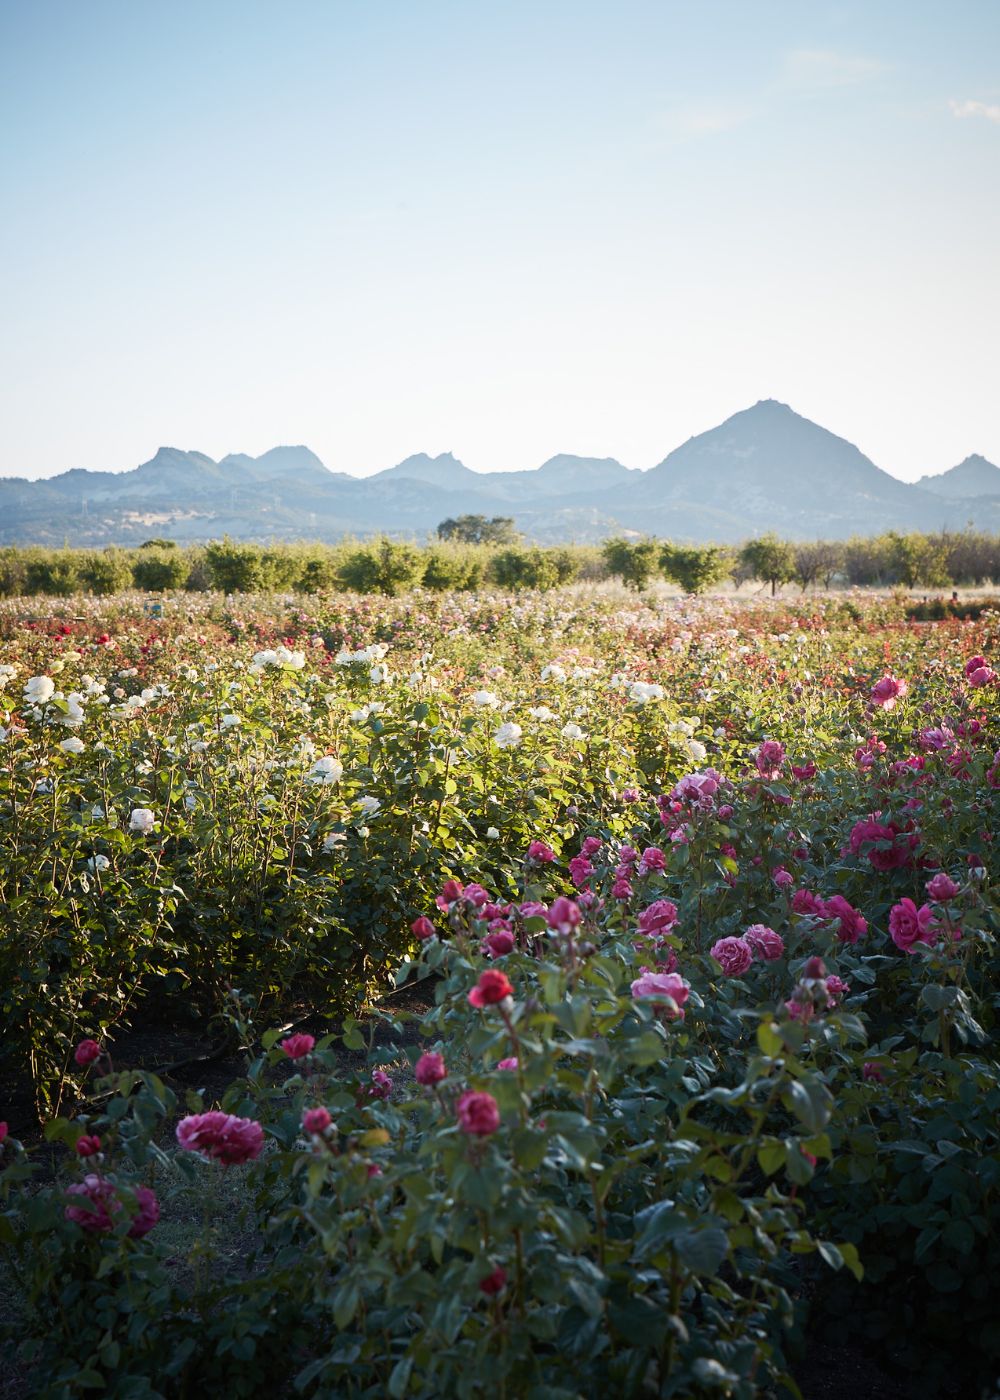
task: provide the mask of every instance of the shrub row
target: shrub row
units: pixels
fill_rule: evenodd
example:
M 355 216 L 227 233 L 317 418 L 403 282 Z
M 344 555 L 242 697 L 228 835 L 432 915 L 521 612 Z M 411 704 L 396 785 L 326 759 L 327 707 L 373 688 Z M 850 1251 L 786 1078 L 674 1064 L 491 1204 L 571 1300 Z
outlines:
M 108 596 L 132 587 L 149 592 L 219 590 L 228 593 L 287 591 L 313 594 L 340 590 L 394 596 L 417 586 L 439 591 L 472 591 L 487 584 L 513 590 L 553 588 L 573 581 L 616 577 L 638 590 L 662 577 L 697 595 L 730 580 L 738 586 L 753 579 L 772 588 L 794 583 L 803 589 L 844 585 L 935 589 L 1000 582 L 1000 537 L 971 532 L 932 535 L 888 533 L 875 538 L 791 543 L 769 534 L 749 541 L 738 549 L 716 545 L 683 545 L 655 539 L 611 539 L 603 547 L 473 544 L 441 539 L 425 545 L 382 538 L 323 543 L 277 543 L 266 545 L 228 540 L 180 548 L 170 540 L 154 539 L 137 549 L 51 549 L 9 547 L 0 551 L 0 596 Z

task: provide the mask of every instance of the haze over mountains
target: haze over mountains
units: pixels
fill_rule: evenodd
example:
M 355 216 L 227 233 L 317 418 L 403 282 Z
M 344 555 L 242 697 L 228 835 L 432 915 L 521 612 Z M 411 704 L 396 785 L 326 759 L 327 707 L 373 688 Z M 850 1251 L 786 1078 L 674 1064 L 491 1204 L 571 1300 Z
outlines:
M 769 529 L 794 540 L 878 533 L 886 529 L 1000 528 L 1000 468 L 974 454 L 949 470 L 908 485 L 882 470 L 853 445 L 774 400 L 764 400 L 682 444 L 649 471 L 630 469 L 613 459 L 558 455 L 534 470 L 475 473 L 449 453 L 432 458 L 420 453 L 367 479 L 329 470 L 306 446 L 277 447 L 257 458 L 235 453 L 217 462 L 201 452 L 162 447 L 150 461 L 125 472 L 73 470 L 42 481 L 0 477 L 0 542 L 7 544 L 85 545 L 136 544 L 154 534 L 188 542 L 228 536 L 255 541 L 299 538 L 333 540 L 346 534 L 424 537 L 446 518 L 466 513 L 511 516 L 526 537 L 544 542 L 595 541 L 620 532 L 658 535 L 680 541 L 736 542 Z

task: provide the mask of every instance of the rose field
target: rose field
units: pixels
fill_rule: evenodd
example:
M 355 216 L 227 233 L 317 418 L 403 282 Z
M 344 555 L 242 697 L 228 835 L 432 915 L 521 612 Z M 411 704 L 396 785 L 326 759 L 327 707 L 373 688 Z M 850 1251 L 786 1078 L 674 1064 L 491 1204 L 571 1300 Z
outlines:
M 913 622 L 902 600 L 865 594 L 699 599 L 603 584 L 518 592 L 280 595 L 171 594 L 0 600 L 0 1119 L 3 1395 L 150 1397 L 719 1397 L 994 1396 L 1000 1368 L 1000 902 L 995 881 L 1000 775 L 1000 613 Z

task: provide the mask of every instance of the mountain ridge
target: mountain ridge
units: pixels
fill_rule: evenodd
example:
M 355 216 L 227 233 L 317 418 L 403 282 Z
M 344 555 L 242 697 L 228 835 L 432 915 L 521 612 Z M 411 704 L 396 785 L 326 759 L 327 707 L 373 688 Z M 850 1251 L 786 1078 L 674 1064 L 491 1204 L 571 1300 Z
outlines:
M 688 439 L 648 470 L 629 469 L 615 459 L 556 454 L 534 469 L 475 473 L 451 453 L 418 453 L 366 478 L 329 470 L 305 444 L 277 446 L 257 457 L 236 452 L 216 461 L 206 454 L 162 445 L 151 459 L 123 472 L 71 470 L 46 479 L 0 478 L 0 543 L 136 544 L 155 530 L 188 543 L 228 534 L 240 539 L 318 538 L 385 533 L 412 537 L 432 532 L 443 518 L 463 514 L 511 515 L 524 536 L 543 542 L 598 540 L 614 533 L 652 533 L 680 540 L 733 542 L 770 528 L 791 538 L 834 537 L 889 529 L 962 528 L 972 518 L 981 528 L 1000 529 L 1000 469 L 976 454 L 943 474 L 907 484 L 883 470 L 854 445 L 774 399 L 765 399 Z M 968 486 L 984 482 L 995 489 L 969 495 Z

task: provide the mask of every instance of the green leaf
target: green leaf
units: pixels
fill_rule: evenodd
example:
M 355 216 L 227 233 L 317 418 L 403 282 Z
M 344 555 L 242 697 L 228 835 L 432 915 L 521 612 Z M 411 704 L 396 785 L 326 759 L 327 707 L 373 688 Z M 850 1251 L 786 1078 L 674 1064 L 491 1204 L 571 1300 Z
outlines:
M 784 1166 L 787 1154 L 787 1149 L 783 1141 L 767 1140 L 760 1144 L 757 1151 L 757 1160 L 760 1167 L 767 1175 L 773 1175 Z
M 717 1225 L 685 1230 L 674 1239 L 674 1247 L 682 1264 L 692 1273 L 711 1276 L 717 1272 L 728 1252 L 729 1245 L 726 1231 Z

